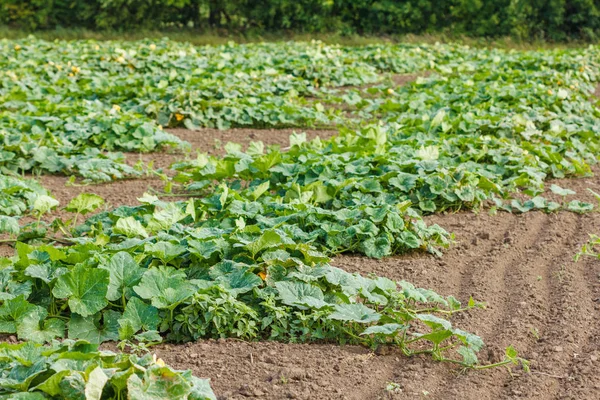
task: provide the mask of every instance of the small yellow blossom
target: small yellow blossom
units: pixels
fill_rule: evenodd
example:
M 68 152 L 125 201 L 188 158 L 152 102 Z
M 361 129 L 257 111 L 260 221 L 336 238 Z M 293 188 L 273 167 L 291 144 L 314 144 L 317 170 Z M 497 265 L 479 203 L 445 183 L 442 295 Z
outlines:
M 120 106 L 115 104 L 115 105 L 112 106 L 112 109 L 118 112 L 119 110 L 120 112 L 121 108 Z
M 153 362 L 158 365 L 162 367 L 164 367 L 166 365 L 164 361 L 160 358 L 157 358 L 156 354 L 153 354 Z
M 124 63 L 125 61 L 124 57 L 120 56 L 115 60 L 120 63 Z
M 387 91 L 387 93 L 391 95 L 395 93 L 395 91 L 391 88 L 390 87 Z
M 76 74 L 80 72 L 80 68 L 76 66 L 72 66 L 71 69 L 72 73 L 75 74 Z
M 264 271 L 260 271 L 258 274 L 258 275 L 263 281 L 266 280 L 267 275 Z
M 17 45 L 14 46 L 14 50 L 18 51 L 22 49 L 22 48 L 21 46 L 17 44 Z
M 149 47 L 150 50 L 154 51 L 156 49 L 156 45 L 154 44 L 150 44 Z
M 177 121 L 181 121 L 185 118 L 184 115 L 177 113 L 176 112 L 175 117 Z

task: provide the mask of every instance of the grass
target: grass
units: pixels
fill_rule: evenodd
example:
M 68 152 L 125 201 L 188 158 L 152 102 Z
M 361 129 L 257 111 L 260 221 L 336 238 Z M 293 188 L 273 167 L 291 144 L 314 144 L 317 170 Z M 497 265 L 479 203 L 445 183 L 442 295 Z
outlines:
M 124 32 L 116 31 L 93 31 L 85 29 L 71 28 L 62 28 L 32 32 L 24 30 L 0 26 L 0 38 L 11 39 L 25 38 L 30 35 L 46 40 L 84 40 L 88 39 L 103 40 L 129 40 L 156 39 L 167 37 L 172 40 L 191 43 L 195 45 L 221 45 L 232 41 L 238 43 L 304 41 L 318 40 L 328 44 L 337 44 L 347 46 L 358 46 L 385 43 L 424 43 L 428 44 L 443 43 L 458 43 L 481 48 L 502 48 L 520 50 L 532 50 L 552 48 L 571 48 L 588 46 L 589 42 L 575 41 L 558 43 L 543 40 L 525 41 L 509 37 L 493 38 L 477 38 L 449 33 L 413 34 L 386 36 L 364 36 L 356 34 L 326 33 L 298 33 L 290 32 L 268 33 L 236 33 L 215 30 L 211 31 L 202 31 L 190 29 L 152 30 L 128 31 Z

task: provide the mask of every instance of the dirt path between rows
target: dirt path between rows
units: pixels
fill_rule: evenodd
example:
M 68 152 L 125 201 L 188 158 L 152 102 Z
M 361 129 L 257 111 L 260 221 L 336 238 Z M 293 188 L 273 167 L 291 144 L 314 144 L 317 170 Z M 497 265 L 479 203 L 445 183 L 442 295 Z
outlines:
M 487 309 L 472 311 L 455 317 L 452 322 L 458 327 L 481 335 L 488 345 L 479 355 L 483 362 L 499 361 L 504 348 L 512 343 L 525 358 L 531 359 L 532 373 L 509 375 L 505 369 L 461 373 L 456 367 L 437 363 L 426 357 L 407 358 L 393 349 L 377 354 L 363 347 L 323 344 L 287 344 L 271 342 L 248 343 L 235 340 L 208 340 L 182 345 L 165 344 L 154 348 L 157 355 L 178 369 L 192 369 L 197 376 L 212 378 L 213 387 L 220 399 L 386 399 L 390 398 L 433 399 L 600 399 L 600 383 L 596 372 L 600 365 L 600 261 L 586 257 L 575 264 L 573 257 L 591 233 L 600 233 L 600 216 L 596 213 L 581 215 L 565 212 L 550 214 L 531 212 L 521 215 L 462 212 L 428 217 L 428 222 L 439 224 L 456 235 L 456 242 L 440 259 L 423 253 L 375 260 L 349 255 L 335 257 L 332 264 L 352 272 L 373 273 L 435 290 L 444 295 L 452 295 L 465 302 L 471 296 L 487 304 Z M 113 205 L 134 204 L 149 186 L 160 188 L 160 180 L 148 179 L 80 187 L 65 187 L 66 177 L 45 177 L 41 180 L 63 204 L 82 191 L 95 192 L 106 198 Z M 240 130 L 230 131 L 205 130 L 200 132 L 178 131 L 173 132 L 200 149 L 220 154 L 222 149 L 214 145 L 214 137 L 224 144 L 228 141 L 247 143 L 253 140 L 286 145 L 289 132 Z M 579 199 L 596 202 L 584 189 L 591 188 L 600 193 L 600 178 L 591 178 L 557 181 L 559 185 L 577 190 Z M 165 166 L 182 155 L 142 155 Z M 308 137 L 332 135 L 331 131 L 312 131 Z M 385 390 L 388 383 L 394 383 L 394 391 Z M 0 247 L 0 253 L 10 251 Z

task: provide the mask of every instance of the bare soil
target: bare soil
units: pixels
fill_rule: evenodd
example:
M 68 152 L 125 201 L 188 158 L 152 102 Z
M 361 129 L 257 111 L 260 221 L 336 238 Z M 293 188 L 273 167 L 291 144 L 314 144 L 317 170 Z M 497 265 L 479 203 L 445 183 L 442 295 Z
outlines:
M 488 304 L 486 309 L 472 311 L 453 317 L 454 326 L 479 334 L 488 345 L 479 355 L 483 363 L 500 361 L 505 347 L 511 344 L 531 362 L 532 373 L 526 374 L 516 369 L 511 376 L 504 368 L 463 373 L 453 365 L 438 363 L 425 356 L 408 359 L 394 349 L 383 349 L 377 353 L 362 347 L 327 344 L 288 344 L 272 342 L 247 343 L 235 340 L 207 340 L 181 345 L 164 344 L 154 349 L 158 356 L 179 369 L 192 369 L 196 375 L 211 378 L 213 387 L 220 399 L 393 399 L 397 398 L 464 399 L 600 399 L 600 382 L 596 372 L 600 366 L 600 261 L 588 257 L 574 263 L 573 258 L 590 233 L 600 233 L 600 217 L 596 212 L 580 215 L 568 212 L 549 214 L 534 212 L 518 215 L 503 213 L 491 215 L 483 211 L 479 213 L 466 212 L 429 216 L 427 222 L 439 224 L 456 235 L 456 241 L 441 258 L 419 253 L 377 260 L 351 255 L 336 256 L 332 264 L 349 271 L 381 275 L 435 290 L 444 295 L 453 295 L 465 303 L 471 297 Z M 82 187 L 65 187 L 66 178 L 45 177 L 41 180 L 63 204 L 82 191 L 96 192 L 106 198 L 112 205 L 131 204 L 150 186 L 161 183 L 155 179 L 136 180 Z M 197 132 L 175 130 L 175 134 L 192 143 L 195 148 L 219 154 L 223 151 L 213 144 L 215 139 L 245 143 L 255 140 L 286 145 L 289 131 L 232 130 L 228 131 L 205 130 Z M 595 202 L 586 187 L 600 192 L 600 177 L 555 181 L 576 191 L 574 198 Z M 181 155 L 144 155 L 144 160 L 159 159 L 168 164 Z M 307 132 L 309 137 L 331 135 L 330 131 Z M 12 249 L 0 246 L 0 254 L 11 254 Z M 395 383 L 393 390 L 385 390 L 389 383 Z

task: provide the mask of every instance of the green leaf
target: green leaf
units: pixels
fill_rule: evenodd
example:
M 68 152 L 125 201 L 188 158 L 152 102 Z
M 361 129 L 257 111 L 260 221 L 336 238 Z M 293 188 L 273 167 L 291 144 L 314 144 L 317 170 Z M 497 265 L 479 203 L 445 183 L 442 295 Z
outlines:
M 279 297 L 284 304 L 295 306 L 301 306 L 319 309 L 328 306 L 329 304 L 325 302 L 323 293 L 319 287 L 303 282 L 298 282 L 280 281 L 275 283 L 275 286 L 279 294 Z
M 573 200 L 567 204 L 567 210 L 582 214 L 593 210 L 593 204 L 577 200 Z
M 42 343 L 49 342 L 54 339 L 64 337 L 65 329 L 65 322 L 56 318 L 47 319 L 46 321 L 47 314 L 46 310 L 39 308 L 39 309 L 24 316 L 17 325 L 17 333 L 19 338 L 23 340 L 29 340 L 38 343 Z
M 505 349 L 505 354 L 508 359 L 515 360 L 518 355 L 518 353 L 516 349 L 511 345 Z
M 85 382 L 82 373 L 73 372 L 62 379 L 59 384 L 61 392 L 62 398 L 70 400 L 85 400 Z
M 141 280 L 140 284 L 134 287 L 134 291 L 143 299 L 150 300 L 153 306 L 159 309 L 169 308 L 173 308 L 193 295 L 196 291 L 195 287 L 188 281 L 184 272 L 170 267 L 161 266 L 157 268 L 152 268 L 145 272 Z
M 364 323 L 369 323 L 378 321 L 382 315 L 362 304 L 358 303 L 356 304 L 335 304 L 335 311 L 329 315 L 328 319 Z
M 0 308 L 0 333 L 17 333 L 17 324 L 25 317 L 33 313 L 37 313 L 42 308 L 28 302 L 22 294 L 12 299 L 5 300 Z
M 18 235 L 20 231 L 20 227 L 17 219 L 16 218 L 4 215 L 0 215 L 0 233 L 5 233 L 13 235 Z
M 129 299 L 133 294 L 133 287 L 139 283 L 146 269 L 138 266 L 138 264 L 129 253 L 123 252 L 119 252 L 112 256 L 108 264 L 99 266 L 109 272 L 109 283 L 106 298 L 110 301 L 116 301 L 122 298 Z
M 431 314 L 418 314 L 416 319 L 418 319 L 434 330 L 447 330 L 452 331 L 452 326 L 450 322 L 444 319 Z
M 561 187 L 555 184 L 552 184 L 550 188 L 550 189 L 552 192 L 561 196 L 573 195 L 577 193 L 576 192 L 572 190 L 564 188 Z
M 282 243 L 282 239 L 279 234 L 272 230 L 267 230 L 256 240 L 250 243 L 245 246 L 251 253 L 253 257 L 261 251 L 270 248 L 278 246 Z
M 131 216 L 127 216 L 129 217 L 120 218 L 116 223 L 113 230 L 117 234 L 121 234 L 131 238 L 140 237 L 146 238 L 149 236 L 147 232 L 144 228 L 141 223 Z
M 60 383 L 63 379 L 72 372 L 68 370 L 64 370 L 55 373 L 43 382 L 32 389 L 38 390 L 55 397 L 59 396 L 61 393 Z
M 66 207 L 66 211 L 78 213 L 84 215 L 91 212 L 95 211 L 99 207 L 104 204 L 104 199 L 96 194 L 86 193 L 81 193 L 70 201 Z
M 362 242 L 361 249 L 367 257 L 375 258 L 380 259 L 391 254 L 392 250 L 391 245 L 392 245 L 387 236 L 381 235 L 374 238 L 370 238 Z
M 109 379 L 107 375 L 104 372 L 102 368 L 98 366 L 90 372 L 85 386 L 85 400 L 99 400 L 101 399 L 104 387 Z
M 78 265 L 69 272 L 59 277 L 55 286 L 52 291 L 52 294 L 59 299 L 67 298 L 69 307 L 71 312 L 79 314 L 84 317 L 92 315 L 100 311 L 106 307 L 108 303 L 106 298 L 109 282 L 109 272 L 103 269 L 95 268 L 88 268 L 82 265 Z
M 270 186 L 270 183 L 271 182 L 267 181 L 255 187 L 251 194 L 253 200 L 255 201 L 263 195 L 268 190 Z
M 60 204 L 57 200 L 47 195 L 40 195 L 35 199 L 33 209 L 39 213 L 44 214 Z
M 426 334 L 420 335 L 419 338 L 421 339 L 428 340 L 432 342 L 436 345 L 440 344 L 445 340 L 453 336 L 453 332 L 450 330 L 434 330 L 433 332 Z
M 186 217 L 188 215 L 182 211 L 179 205 L 175 203 L 169 203 L 164 206 L 164 209 L 159 211 L 155 211 L 151 219 L 148 224 L 148 228 L 152 231 L 157 231 L 164 230 L 168 231 L 175 224 Z
M 217 400 L 217 398 L 213 392 L 210 384 L 210 380 L 198 378 L 194 376 L 190 377 L 191 384 L 191 388 L 190 393 L 188 397 L 189 400 Z
M 168 242 L 164 241 L 158 241 L 160 242 L 146 244 L 145 251 L 153 256 L 158 258 L 166 264 L 178 257 L 187 251 L 186 247 Z
M 255 274 L 244 269 L 239 268 L 230 273 L 219 275 L 215 280 L 229 290 L 234 297 L 252 290 L 255 287 L 260 286 L 263 282 L 261 278 Z
M 154 307 L 145 303 L 140 299 L 136 297 L 132 297 L 128 302 L 122 317 L 118 321 L 120 327 L 119 331 L 121 339 L 126 339 L 141 330 L 146 331 L 151 331 L 156 330 L 160 321 L 158 310 Z M 131 333 L 128 335 L 125 333 Z
M 107 341 L 115 341 L 119 339 L 119 325 L 118 321 L 120 317 L 120 313 L 112 310 L 107 310 L 92 316 L 84 317 L 77 314 L 72 314 L 71 319 L 68 323 L 68 337 L 71 339 L 80 339 L 90 341 L 88 342 L 98 344 Z
M 389 323 L 387 324 L 370 326 L 361 333 L 361 335 L 378 334 L 389 336 L 393 335 L 397 335 L 399 331 L 404 331 L 408 329 L 408 326 L 400 324 L 394 323 Z
M 475 365 L 478 363 L 478 359 L 474 350 L 468 347 L 462 346 L 461 345 L 457 351 L 458 355 L 459 353 L 463 358 L 463 362 L 467 365 Z
M 439 152 L 439 148 L 436 146 L 423 146 L 418 150 L 416 152 L 416 157 L 422 160 L 427 161 L 431 161 L 436 160 L 438 159 L 440 154 Z

